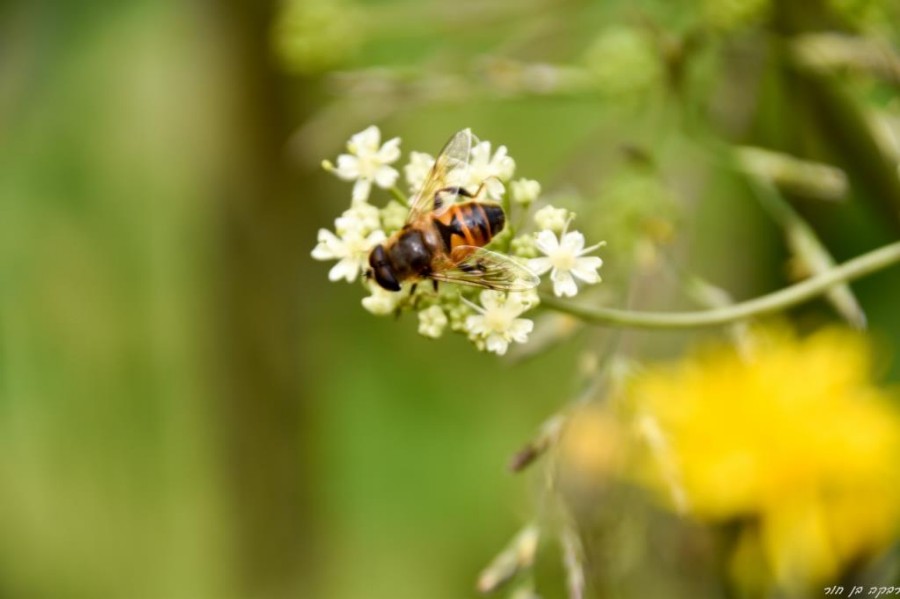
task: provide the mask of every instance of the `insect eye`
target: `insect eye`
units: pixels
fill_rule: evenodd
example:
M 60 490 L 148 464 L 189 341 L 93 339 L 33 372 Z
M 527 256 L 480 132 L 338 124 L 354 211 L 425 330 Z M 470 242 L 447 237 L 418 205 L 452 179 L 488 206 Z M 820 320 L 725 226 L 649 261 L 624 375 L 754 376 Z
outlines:
M 369 259 L 369 265 L 374 269 L 378 269 L 386 264 L 386 258 L 384 248 L 382 245 L 379 245 L 374 248 L 370 254 Z
M 401 288 L 391 269 L 385 265 L 382 265 L 374 270 L 374 276 L 376 281 L 381 287 L 390 291 L 399 291 Z

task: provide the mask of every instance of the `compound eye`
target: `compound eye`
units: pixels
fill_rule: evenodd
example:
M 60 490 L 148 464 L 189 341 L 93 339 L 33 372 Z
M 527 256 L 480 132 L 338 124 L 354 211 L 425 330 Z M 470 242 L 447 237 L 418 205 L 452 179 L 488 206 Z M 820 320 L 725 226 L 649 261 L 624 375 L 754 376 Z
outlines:
M 374 270 L 374 274 L 376 282 L 385 289 L 391 291 L 400 291 L 401 287 L 394 276 L 390 268 L 385 265 L 383 265 Z
M 386 257 L 384 247 L 381 245 L 377 245 L 371 252 L 369 258 L 369 264 L 373 269 L 377 269 L 381 267 L 386 264 Z

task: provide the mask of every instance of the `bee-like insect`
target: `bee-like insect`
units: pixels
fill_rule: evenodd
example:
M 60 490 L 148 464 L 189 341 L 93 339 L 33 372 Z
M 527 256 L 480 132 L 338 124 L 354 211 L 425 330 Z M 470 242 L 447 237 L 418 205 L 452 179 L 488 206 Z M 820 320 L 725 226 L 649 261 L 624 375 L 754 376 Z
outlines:
M 483 248 L 505 227 L 506 217 L 500 204 L 478 200 L 485 185 L 484 180 L 473 193 L 466 189 L 470 154 L 474 143 L 471 131 L 467 129 L 455 134 L 444 147 L 421 188 L 414 197 L 405 225 L 383 244 L 376 246 L 369 255 L 370 270 L 366 274 L 387 290 L 400 291 L 402 281 L 432 279 L 436 288 L 438 281 L 509 291 L 524 291 L 536 286 L 540 280 L 532 272 L 509 257 Z M 460 196 L 469 200 L 457 202 Z

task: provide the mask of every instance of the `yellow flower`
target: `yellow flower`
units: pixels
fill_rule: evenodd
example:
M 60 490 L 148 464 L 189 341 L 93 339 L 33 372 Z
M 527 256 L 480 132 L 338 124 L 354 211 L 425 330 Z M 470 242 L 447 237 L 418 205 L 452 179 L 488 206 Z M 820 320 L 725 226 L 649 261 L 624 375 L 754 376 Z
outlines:
M 888 393 L 870 384 L 871 354 L 864 337 L 843 330 L 825 329 L 803 340 L 782 331 L 759 335 L 749 357 L 726 351 L 709 352 L 672 367 L 650 371 L 636 380 L 628 392 L 640 418 L 653 419 L 664 437 L 666 456 L 654 455 L 655 472 L 649 480 L 654 488 L 669 496 L 674 483 L 694 516 L 710 521 L 745 523 L 732 562 L 732 572 L 746 583 L 762 585 L 772 582 L 793 590 L 835 579 L 855 561 L 881 550 L 894 538 L 900 519 L 900 481 L 895 463 L 900 454 L 900 417 L 890 404 Z

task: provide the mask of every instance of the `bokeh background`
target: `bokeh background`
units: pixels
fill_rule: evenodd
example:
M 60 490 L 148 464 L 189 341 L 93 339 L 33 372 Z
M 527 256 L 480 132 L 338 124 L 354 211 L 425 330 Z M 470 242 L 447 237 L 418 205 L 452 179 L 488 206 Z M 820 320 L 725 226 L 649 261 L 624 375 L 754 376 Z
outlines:
M 900 7 L 890 0 L 736 0 L 724 2 L 457 1 L 116 2 L 68 3 L 6 0 L 0 11 L 0 597 L 179 597 L 452 598 L 474 596 L 477 573 L 517 530 L 543 509 L 542 470 L 508 473 L 506 463 L 546 419 L 580 393 L 579 365 L 585 349 L 624 344 L 635 359 L 666 357 L 710 333 L 626 333 L 577 327 L 561 342 L 506 361 L 477 351 L 461 337 L 432 341 L 416 334 L 414 319 L 375 318 L 360 308 L 361 287 L 327 282 L 327 266 L 309 258 L 316 236 L 349 204 L 349 186 L 320 169 L 321 159 L 334 159 L 351 135 L 374 123 L 408 150 L 435 153 L 452 133 L 464 127 L 510 150 L 520 176 L 541 180 L 545 195 L 577 211 L 590 238 L 605 239 L 604 287 L 596 301 L 644 310 L 692 307 L 664 263 L 695 272 L 741 299 L 773 290 L 816 266 L 793 262 L 781 225 L 742 174 L 723 164 L 733 146 L 763 147 L 779 154 L 745 162 L 746 170 L 775 183 L 838 263 L 896 238 L 900 225 L 898 161 Z M 865 309 L 884 379 L 898 381 L 900 364 L 890 356 L 900 337 L 900 278 L 894 270 L 858 282 L 844 315 Z M 562 566 L 550 561 L 538 570 L 543 597 L 565 597 Z M 817 302 L 790 315 L 801 327 L 841 317 L 827 302 Z M 809 32 L 839 34 L 860 42 L 848 49 L 839 40 L 802 37 Z M 821 168 L 811 173 L 786 159 L 789 155 Z

